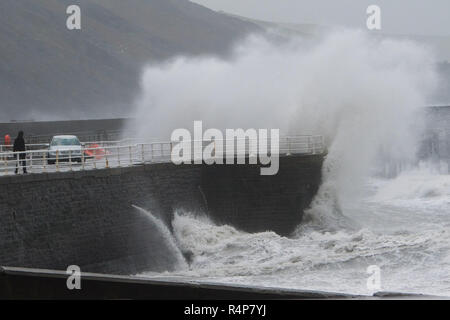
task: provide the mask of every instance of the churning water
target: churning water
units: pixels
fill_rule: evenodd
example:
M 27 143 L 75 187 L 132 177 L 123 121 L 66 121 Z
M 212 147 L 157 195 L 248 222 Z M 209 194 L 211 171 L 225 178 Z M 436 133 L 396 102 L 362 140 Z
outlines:
M 176 213 L 173 223 L 175 240 L 180 249 L 192 253 L 192 261 L 189 267 L 173 273 L 164 273 L 159 276 L 178 276 L 200 280 L 228 283 L 329 291 L 359 294 L 372 294 L 366 284 L 368 276 L 366 267 L 377 264 L 381 270 L 381 290 L 450 296 L 450 175 L 440 175 L 424 169 L 406 172 L 391 180 L 372 178 L 365 185 L 365 195 L 358 201 L 342 204 L 342 214 L 346 216 L 349 227 L 331 231 L 324 226 L 322 231 L 315 225 L 303 225 L 291 238 L 282 237 L 272 232 L 265 232 L 252 234 L 239 231 L 228 225 L 217 226 L 206 218 L 188 213 Z

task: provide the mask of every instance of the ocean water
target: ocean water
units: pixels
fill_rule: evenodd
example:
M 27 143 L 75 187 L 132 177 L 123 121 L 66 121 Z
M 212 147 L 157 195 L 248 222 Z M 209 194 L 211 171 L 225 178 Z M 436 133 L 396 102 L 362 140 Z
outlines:
M 180 263 L 176 272 L 155 274 L 147 273 L 140 275 L 148 277 L 179 277 L 201 281 L 325 291 L 370 295 L 377 291 L 389 291 L 450 296 L 450 175 L 439 174 L 428 169 L 414 169 L 402 173 L 394 179 L 368 178 L 360 195 L 350 201 L 340 201 L 340 214 L 345 223 L 334 223 L 336 216 L 322 224 L 304 222 L 291 237 L 282 237 L 272 232 L 246 233 L 227 225 L 215 225 L 206 217 L 187 212 L 177 212 L 173 221 L 173 239 L 181 251 L 190 252 L 191 258 L 190 264 Z M 380 268 L 381 289 L 377 290 L 367 288 L 367 268 L 373 264 Z

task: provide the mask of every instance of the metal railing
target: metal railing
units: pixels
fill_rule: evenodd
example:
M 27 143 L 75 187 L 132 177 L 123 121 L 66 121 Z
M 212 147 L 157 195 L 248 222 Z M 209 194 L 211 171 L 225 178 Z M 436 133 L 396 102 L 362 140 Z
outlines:
M 98 142 L 87 143 L 78 150 L 57 151 L 51 152 L 47 149 L 28 150 L 24 152 L 18 152 L 6 151 L 0 152 L 0 175 L 14 174 L 16 170 L 21 174 L 24 168 L 28 173 L 48 173 L 52 172 L 86 170 L 117 167 L 124 167 L 147 163 L 153 163 L 170 162 L 173 148 L 178 145 L 183 147 L 190 152 L 189 157 L 193 160 L 203 158 L 205 149 L 208 145 L 210 158 L 227 157 L 231 154 L 235 155 L 254 156 L 255 146 L 266 145 L 273 157 L 274 152 L 270 147 L 270 140 L 262 141 L 244 139 L 234 140 L 198 141 L 172 142 L 128 143 L 124 140 L 113 142 L 109 141 L 104 143 Z M 279 156 L 318 154 L 325 152 L 323 136 L 286 136 L 279 139 Z M 232 145 L 235 153 L 229 152 Z

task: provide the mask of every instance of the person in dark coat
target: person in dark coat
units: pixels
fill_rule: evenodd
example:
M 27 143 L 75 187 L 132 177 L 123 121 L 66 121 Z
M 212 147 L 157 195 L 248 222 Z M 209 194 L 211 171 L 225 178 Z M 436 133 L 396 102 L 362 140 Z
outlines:
M 22 152 L 17 154 L 16 155 L 17 159 L 15 173 L 18 174 L 19 164 L 20 162 L 20 164 L 23 169 L 23 173 L 25 174 L 27 173 L 26 166 L 26 153 L 23 152 L 26 151 L 25 142 L 24 138 L 23 137 L 23 131 L 19 131 L 18 135 L 14 142 L 13 148 L 13 152 Z

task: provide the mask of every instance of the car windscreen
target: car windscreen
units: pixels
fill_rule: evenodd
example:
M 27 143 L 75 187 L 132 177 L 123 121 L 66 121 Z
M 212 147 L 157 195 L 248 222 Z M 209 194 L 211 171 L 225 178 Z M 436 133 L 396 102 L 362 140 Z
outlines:
M 77 146 L 81 145 L 80 141 L 76 138 L 54 138 L 51 143 L 51 146 Z

